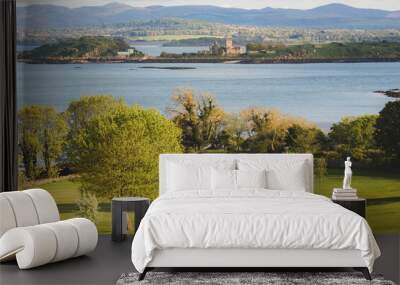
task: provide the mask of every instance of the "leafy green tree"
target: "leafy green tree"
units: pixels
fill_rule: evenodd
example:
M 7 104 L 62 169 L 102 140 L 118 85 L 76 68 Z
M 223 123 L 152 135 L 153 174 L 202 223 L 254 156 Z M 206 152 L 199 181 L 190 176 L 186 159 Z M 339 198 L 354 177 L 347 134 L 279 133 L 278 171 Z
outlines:
M 190 89 L 177 89 L 171 97 L 172 105 L 168 107 L 168 111 L 172 118 L 172 120 L 182 131 L 182 144 L 185 146 L 186 150 L 193 149 L 197 150 L 199 146 L 199 142 L 201 137 L 200 132 L 200 125 L 197 112 L 198 103 L 194 97 L 194 92 Z
M 123 51 L 129 49 L 133 49 L 133 53 L 132 56 L 143 56 L 144 54 L 132 47 L 122 38 L 113 38 L 101 36 L 84 36 L 79 38 L 71 38 L 61 39 L 56 43 L 45 44 L 32 50 L 23 52 L 21 56 L 25 58 L 41 59 L 46 58 L 67 58 L 90 57 L 105 57 L 116 56 L 119 51 Z
M 287 136 L 289 128 L 296 126 L 296 128 L 310 129 L 315 128 L 314 125 L 302 119 L 281 114 L 280 112 L 273 109 L 263 108 L 247 108 L 240 113 L 245 118 L 246 138 L 242 145 L 244 151 L 252 152 L 271 153 L 275 153 L 284 152 L 287 147 Z
M 243 145 L 246 150 L 250 152 L 262 153 L 275 152 L 280 151 L 277 149 L 279 142 L 279 138 L 282 137 L 282 133 L 286 130 L 278 129 L 273 129 L 271 125 L 271 120 L 270 116 L 268 112 L 257 112 L 256 110 L 252 110 L 249 119 L 250 124 L 251 122 L 251 128 L 248 130 L 249 136 Z
M 317 176 L 318 182 L 319 192 L 321 192 L 321 186 L 323 178 L 326 176 L 327 172 L 327 163 L 325 158 L 316 158 L 314 161 L 314 171 L 316 178 Z
M 44 164 L 45 176 L 48 177 L 57 176 L 58 170 L 55 164 L 57 159 L 61 156 L 67 130 L 67 126 L 63 118 L 54 108 L 45 106 L 27 106 L 19 111 L 18 116 L 19 145 L 25 170 L 25 176 L 29 179 L 35 179 L 39 177 L 41 170 L 38 162 L 42 159 Z
M 392 102 L 388 102 L 385 106 L 381 111 L 377 120 L 376 127 L 375 137 L 378 145 L 383 148 L 383 149 L 388 155 L 393 156 L 398 159 L 400 159 L 400 101 L 394 101 Z
M 290 152 L 301 153 L 316 153 L 322 149 L 321 143 L 326 139 L 324 133 L 319 129 L 315 127 L 304 127 L 295 123 L 294 125 L 288 128 L 286 139 L 286 144 Z
M 225 114 L 223 110 L 216 105 L 216 101 L 210 94 L 204 94 L 198 98 L 199 103 L 198 114 L 200 125 L 201 134 L 201 138 L 200 145 L 204 148 L 216 148 L 219 133 L 222 131 L 223 119 Z
M 78 170 L 81 175 L 83 191 L 95 192 L 97 196 L 111 198 L 115 196 L 123 196 L 128 195 L 155 198 L 158 193 L 158 168 L 159 154 L 181 152 L 181 132 L 173 123 L 155 110 L 135 107 L 125 107 L 108 111 L 92 118 L 83 129 L 77 140 L 77 150 L 80 154 L 77 158 Z
M 264 108 L 250 108 L 241 112 L 246 121 L 246 130 L 248 137 L 243 144 L 244 150 L 250 152 L 270 153 L 283 152 L 285 144 L 284 142 L 287 130 L 290 124 L 287 123 L 285 118 L 278 112 Z
M 54 108 L 46 108 L 43 113 L 43 123 L 41 131 L 43 132 L 41 139 L 42 143 L 42 152 L 46 175 L 46 177 L 53 177 L 58 175 L 59 168 L 55 164 L 57 160 L 61 155 L 66 142 L 66 137 L 68 129 L 65 119 L 61 114 L 57 113 Z
M 22 159 L 25 171 L 25 176 L 29 179 L 34 179 L 38 177 L 40 173 L 40 169 L 38 165 L 38 155 L 42 148 L 39 137 L 39 134 L 42 122 L 42 111 L 41 107 L 37 106 L 28 106 L 21 109 L 18 113 L 18 125 L 19 139 L 18 137 L 19 148 L 22 154 Z
M 329 137 L 333 144 L 335 149 L 342 157 L 347 156 L 351 156 L 359 160 L 365 159 L 367 150 L 377 148 L 374 135 L 376 122 L 378 116 L 374 115 L 363 115 L 365 116 L 353 117 L 345 117 L 338 123 L 334 123 L 329 134 Z
M 247 52 L 254 51 L 260 51 L 266 49 L 266 46 L 261 43 L 257 43 L 253 42 L 252 43 L 248 43 L 246 46 L 246 50 Z
M 96 95 L 94 96 L 84 96 L 77 100 L 70 103 L 65 113 L 65 116 L 69 127 L 69 131 L 67 137 L 67 141 L 68 143 L 65 148 L 68 161 L 72 166 L 76 165 L 80 154 L 78 148 L 78 144 L 77 140 L 82 132 L 87 126 L 90 120 L 97 115 L 108 112 L 108 111 L 124 107 L 127 105 L 121 100 L 117 99 L 110 95 Z
M 225 116 L 223 123 L 223 131 L 219 134 L 218 138 L 219 144 L 223 148 L 231 152 L 239 152 L 245 139 L 246 123 L 245 119 L 242 114 L 230 113 Z
M 168 110 L 173 122 L 182 130 L 182 142 L 187 151 L 197 151 L 211 148 L 215 148 L 218 143 L 218 137 L 222 129 L 224 114 L 223 110 L 217 106 L 214 98 L 208 94 L 195 94 L 193 90 L 184 88 L 175 90 L 171 98 L 172 103 Z

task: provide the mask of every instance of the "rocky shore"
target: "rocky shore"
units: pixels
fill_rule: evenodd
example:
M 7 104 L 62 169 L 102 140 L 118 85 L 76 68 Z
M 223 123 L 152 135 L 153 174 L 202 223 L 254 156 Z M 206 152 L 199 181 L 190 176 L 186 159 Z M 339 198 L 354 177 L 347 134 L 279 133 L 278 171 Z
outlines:
M 376 93 L 382 94 L 389 97 L 394 98 L 400 98 L 400 89 L 399 89 L 395 88 L 397 89 L 381 90 L 373 91 Z

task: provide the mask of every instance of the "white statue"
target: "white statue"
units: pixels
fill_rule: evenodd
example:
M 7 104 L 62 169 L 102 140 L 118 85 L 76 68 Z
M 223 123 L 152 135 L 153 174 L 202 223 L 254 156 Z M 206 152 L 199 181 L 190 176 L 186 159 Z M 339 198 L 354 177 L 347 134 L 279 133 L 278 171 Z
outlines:
M 347 156 L 347 160 L 345 162 L 344 181 L 343 179 L 343 189 L 352 189 L 351 185 L 352 175 L 352 171 L 351 166 L 352 168 L 352 163 L 349 156 L 348 158 Z

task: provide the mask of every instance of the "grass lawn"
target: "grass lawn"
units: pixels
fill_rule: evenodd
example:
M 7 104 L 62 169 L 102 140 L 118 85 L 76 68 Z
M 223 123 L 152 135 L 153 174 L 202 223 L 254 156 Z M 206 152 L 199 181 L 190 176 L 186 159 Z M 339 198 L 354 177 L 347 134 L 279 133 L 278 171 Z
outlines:
M 80 185 L 77 179 L 66 179 L 64 180 L 56 181 L 43 184 L 38 184 L 33 187 L 37 187 L 42 188 L 50 192 L 55 200 L 56 200 L 57 204 L 61 204 L 76 203 L 80 198 L 79 185 Z
M 368 206 L 367 209 L 367 219 L 374 233 L 400 233 L 400 202 L 396 202 L 394 203 L 390 203 L 378 205 Z
M 76 204 L 80 197 L 79 188 L 80 184 L 77 178 L 74 179 L 66 179 L 47 183 L 34 185 L 34 186 L 30 188 L 42 188 L 50 192 L 56 201 L 61 213 L 61 219 L 67 219 L 79 216 L 77 211 L 73 211 L 63 210 L 64 205 Z M 102 233 L 111 233 L 111 213 L 108 211 L 99 211 L 96 224 L 99 232 Z M 110 202 L 103 199 L 98 199 L 100 203 L 108 203 Z
M 98 214 L 96 224 L 99 233 L 104 234 L 110 234 L 111 232 L 111 213 L 109 212 L 105 212 L 99 211 Z M 76 212 L 68 212 L 66 213 L 61 213 L 61 219 L 63 220 L 73 218 L 79 216 Z
M 379 199 L 383 198 L 396 197 L 400 200 L 400 174 L 366 171 L 356 171 L 352 180 L 352 187 L 358 189 L 358 196 L 369 199 Z M 321 189 L 319 186 L 318 179 L 314 179 L 314 193 L 321 194 L 330 197 L 333 188 L 340 188 L 342 187 L 344 171 L 335 169 L 328 169 L 328 175 L 321 181 Z
M 372 229 L 376 233 L 400 232 L 400 175 L 366 171 L 359 171 L 353 179 L 352 186 L 358 189 L 358 195 L 368 199 L 367 215 L 367 219 Z M 66 219 L 78 216 L 75 205 L 80 196 L 79 189 L 79 182 L 76 178 L 71 180 L 67 179 L 41 184 L 39 183 L 30 188 L 37 187 L 45 189 L 51 193 L 59 206 L 61 213 L 61 218 Z M 316 178 L 314 184 L 314 193 L 324 195 L 330 197 L 333 187 L 341 187 L 343 176 L 343 170 L 329 170 L 327 175 L 321 182 L 321 188 Z M 97 222 L 97 226 L 100 233 L 111 233 L 111 215 L 109 211 L 109 201 L 102 199 L 98 199 L 102 206 L 98 214 Z

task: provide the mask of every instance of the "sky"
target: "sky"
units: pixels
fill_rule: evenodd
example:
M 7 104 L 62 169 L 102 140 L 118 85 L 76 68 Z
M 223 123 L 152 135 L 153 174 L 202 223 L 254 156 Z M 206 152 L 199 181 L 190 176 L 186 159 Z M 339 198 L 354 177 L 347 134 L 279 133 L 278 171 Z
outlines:
M 280 8 L 308 9 L 327 4 L 334 3 L 340 3 L 361 8 L 368 8 L 388 10 L 400 10 L 400 0 L 119 0 L 115 1 L 109 0 L 17 0 L 17 5 L 38 4 L 51 4 L 67 6 L 72 8 L 82 6 L 102 5 L 112 2 L 118 2 L 127 4 L 133 6 L 139 6 L 141 7 L 153 5 L 162 5 L 166 6 L 183 5 L 213 5 L 225 7 L 230 7 L 250 9 L 258 9 L 267 7 Z

